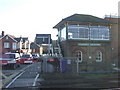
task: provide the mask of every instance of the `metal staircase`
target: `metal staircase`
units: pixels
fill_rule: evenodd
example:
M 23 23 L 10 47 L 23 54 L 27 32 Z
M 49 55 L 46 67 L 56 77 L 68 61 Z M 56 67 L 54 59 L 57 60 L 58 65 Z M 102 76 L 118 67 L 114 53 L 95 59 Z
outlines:
M 63 56 L 61 50 L 61 48 L 58 41 L 57 40 L 53 42 L 55 43 L 53 44 L 54 48 L 54 53 L 56 57 L 62 58 Z

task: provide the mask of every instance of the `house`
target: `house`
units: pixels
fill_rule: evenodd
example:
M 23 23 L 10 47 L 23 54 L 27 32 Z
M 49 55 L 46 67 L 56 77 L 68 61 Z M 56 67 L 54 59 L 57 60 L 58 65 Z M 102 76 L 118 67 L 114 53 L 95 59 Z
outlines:
M 53 50 L 52 49 L 52 45 L 51 34 L 36 34 L 35 41 L 35 43 L 43 47 L 43 54 L 48 54 L 49 53 L 50 54 Z
M 14 36 L 6 34 L 5 36 L 4 31 L 2 31 L 2 34 L 0 38 L 0 54 L 3 54 L 7 52 L 12 52 L 25 53 L 30 53 L 30 40 L 29 42 L 28 38 L 23 37 L 25 38 L 21 37 L 17 38 Z
M 23 53 L 31 53 L 30 48 L 30 42 L 28 38 L 27 37 L 23 37 L 22 40 L 23 40 L 22 49 Z
M 94 62 L 100 62 L 108 60 L 109 62 L 111 59 L 111 28 L 112 22 L 101 18 L 90 15 L 80 14 L 74 14 L 70 16 L 63 19 L 57 24 L 52 28 L 54 28 L 58 30 L 58 41 L 61 48 L 62 53 L 64 57 L 65 58 L 76 59 L 80 61 L 81 62 L 91 61 Z
M 23 40 L 22 42 L 22 37 L 18 38 L 16 38 L 14 39 L 18 42 L 17 45 L 17 50 L 19 53 L 23 53 L 22 48 Z
M 18 44 L 17 45 L 17 49 L 19 53 L 30 53 L 30 42 L 27 37 L 18 37 L 20 38 L 15 38 L 16 41 L 17 39 Z
M 42 54 L 43 52 L 43 48 L 42 47 L 38 45 L 33 42 L 30 44 L 31 53 L 35 53 Z
M 14 39 L 15 38 L 10 35 L 4 35 L 4 32 L 2 30 L 2 36 L 0 38 L 0 55 L 1 55 L 7 52 L 16 52 L 17 48 L 17 41 Z

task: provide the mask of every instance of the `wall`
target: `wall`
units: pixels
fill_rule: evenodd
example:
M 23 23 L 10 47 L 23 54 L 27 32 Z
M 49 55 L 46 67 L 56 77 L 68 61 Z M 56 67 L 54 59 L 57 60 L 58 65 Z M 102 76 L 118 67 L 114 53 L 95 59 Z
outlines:
M 97 51 L 101 51 L 103 54 L 103 60 L 110 60 L 111 56 L 110 42 L 106 43 L 102 42 L 98 44 L 104 44 L 104 46 L 89 46 L 91 47 L 87 46 L 79 46 L 78 43 L 88 43 L 86 44 L 90 43 L 86 41 L 80 42 L 82 41 L 65 41 L 61 43 L 62 49 L 63 52 L 65 57 L 76 57 L 75 52 L 79 50 L 83 52 L 83 60 L 89 60 L 89 56 L 92 56 L 91 60 L 95 60 L 96 59 L 96 55 L 95 57 Z M 98 43 L 97 41 L 96 44 Z

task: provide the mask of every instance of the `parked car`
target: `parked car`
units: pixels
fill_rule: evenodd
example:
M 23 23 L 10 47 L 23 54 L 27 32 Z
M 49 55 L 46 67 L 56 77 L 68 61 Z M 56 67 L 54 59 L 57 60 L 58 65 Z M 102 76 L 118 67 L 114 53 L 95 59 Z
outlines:
M 20 63 L 16 63 L 16 61 L 20 61 L 20 57 L 19 53 L 6 53 L 0 57 L 1 64 L 0 62 L 0 64 L 4 67 L 11 69 L 15 69 L 19 67 L 20 67 Z M 3 63 L 4 62 L 6 63 Z
M 33 60 L 33 58 L 31 54 L 23 54 L 20 59 L 22 61 L 29 61 Z
M 40 58 L 39 55 L 40 54 L 32 54 L 33 58 L 33 60 L 38 60 Z
M 34 53 L 33 55 L 32 53 L 33 59 L 34 60 L 35 60 L 39 62 L 43 60 L 42 55 L 38 54 L 39 53 Z

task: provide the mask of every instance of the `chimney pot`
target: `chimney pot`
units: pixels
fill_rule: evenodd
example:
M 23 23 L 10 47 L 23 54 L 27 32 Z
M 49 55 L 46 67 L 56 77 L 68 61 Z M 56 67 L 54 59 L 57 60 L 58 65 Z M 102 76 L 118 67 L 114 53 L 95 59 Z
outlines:
M 6 35 L 5 34 L 3 30 L 2 32 L 2 36 Z

